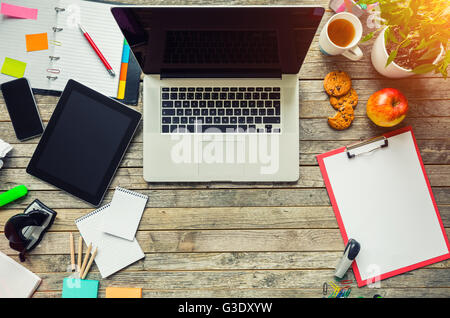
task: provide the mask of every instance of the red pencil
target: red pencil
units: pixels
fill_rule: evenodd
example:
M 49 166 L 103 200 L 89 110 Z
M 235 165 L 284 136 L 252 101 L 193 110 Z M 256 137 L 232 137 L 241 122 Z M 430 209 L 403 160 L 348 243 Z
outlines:
M 79 24 L 79 27 L 83 34 L 90 44 L 91 46 L 94 50 L 103 63 L 106 68 L 111 76 L 115 77 L 115 73 L 110 65 L 99 49 L 94 42 L 90 36 L 84 28 Z

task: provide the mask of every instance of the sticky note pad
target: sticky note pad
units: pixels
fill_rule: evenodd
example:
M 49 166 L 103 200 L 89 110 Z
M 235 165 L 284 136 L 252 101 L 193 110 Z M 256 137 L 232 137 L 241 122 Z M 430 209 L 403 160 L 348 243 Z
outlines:
M 119 99 L 123 99 L 125 98 L 126 90 L 126 81 L 119 81 L 119 85 L 118 94 L 117 98 Z
M 30 19 L 36 20 L 37 18 L 38 13 L 38 9 L 36 9 L 20 6 L 5 3 L 1 3 L 0 9 L 0 13 L 7 16 L 15 18 Z
M 19 78 L 23 77 L 25 73 L 25 71 L 27 64 L 23 62 L 13 59 L 6 57 L 1 70 L 1 73 L 7 75 Z
M 38 34 L 31 34 L 25 35 L 26 41 L 26 47 L 28 52 L 34 51 L 47 50 L 48 48 L 48 38 L 47 33 L 40 33 Z
M 64 278 L 63 285 L 62 298 L 97 298 L 98 295 L 99 281 L 91 280 L 87 280 L 71 278 Z
M 142 298 L 142 288 L 132 288 L 112 287 L 107 287 L 106 290 L 106 298 Z

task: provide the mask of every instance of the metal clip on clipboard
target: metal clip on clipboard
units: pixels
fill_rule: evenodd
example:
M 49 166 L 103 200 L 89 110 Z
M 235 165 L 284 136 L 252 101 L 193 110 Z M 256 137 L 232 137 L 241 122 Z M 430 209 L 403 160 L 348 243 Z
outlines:
M 377 137 L 351 145 L 346 147 L 346 152 L 349 159 L 353 158 L 359 155 L 370 153 L 378 149 L 383 148 L 388 146 L 388 139 L 384 136 L 379 136 L 381 137 Z

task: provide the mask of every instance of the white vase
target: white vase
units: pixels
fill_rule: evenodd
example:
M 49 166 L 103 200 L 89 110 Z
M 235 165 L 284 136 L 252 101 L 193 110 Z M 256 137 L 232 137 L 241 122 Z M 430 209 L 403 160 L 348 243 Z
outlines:
M 375 41 L 372 49 L 371 56 L 372 63 L 374 67 L 380 74 L 390 78 L 403 78 L 408 77 L 414 75 L 411 69 L 407 69 L 402 67 L 398 65 L 393 61 L 386 67 L 386 65 L 389 55 L 386 49 L 384 35 L 386 28 L 380 32 L 380 33 Z M 441 52 L 434 62 L 437 63 L 442 57 L 444 53 L 444 49 L 441 45 Z

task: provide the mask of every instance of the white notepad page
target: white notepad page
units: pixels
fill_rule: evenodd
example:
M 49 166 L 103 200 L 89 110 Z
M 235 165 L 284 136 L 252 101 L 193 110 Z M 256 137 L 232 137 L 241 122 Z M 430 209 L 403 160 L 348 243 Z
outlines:
M 109 208 L 107 212 L 103 213 L 103 217 L 102 230 L 107 233 L 129 240 L 133 240 L 137 230 L 148 199 L 148 196 L 119 187 L 117 187 L 114 194 Z
M 39 277 L 17 262 L 0 251 L 0 298 L 26 298 L 31 297 L 34 292 L 40 284 L 41 280 Z
M 79 0 L 60 0 L 58 6 L 66 10 L 57 14 L 57 26 L 64 29 L 55 36 L 63 45 L 55 47 L 54 55 L 61 58 L 52 64 L 61 70 L 57 80 L 51 82 L 50 88 L 54 90 L 63 90 L 68 80 L 73 79 L 107 96 L 116 97 L 118 89 L 124 38 L 110 10 L 111 5 Z M 116 73 L 115 77 L 111 76 L 78 27 L 78 22 L 84 27 Z
M 356 239 L 361 245 L 361 250 L 356 259 L 356 263 L 362 280 L 371 279 L 375 276 L 390 272 L 450 253 L 449 252 L 427 185 L 415 147 L 411 132 L 407 131 L 388 139 L 389 143 L 388 147 L 379 149 L 370 154 L 358 156 L 350 160 L 344 152 L 324 158 L 324 162 L 331 185 L 348 238 Z
M 103 279 L 122 269 L 145 257 L 145 256 L 139 244 L 135 238 L 133 241 L 126 240 L 103 232 L 99 229 L 102 221 L 103 214 L 107 213 L 110 206 L 109 204 L 98 209 L 75 221 L 76 224 L 86 244 L 92 243 L 93 247 L 93 251 L 98 246 L 97 256 L 96 254 L 95 262 Z

